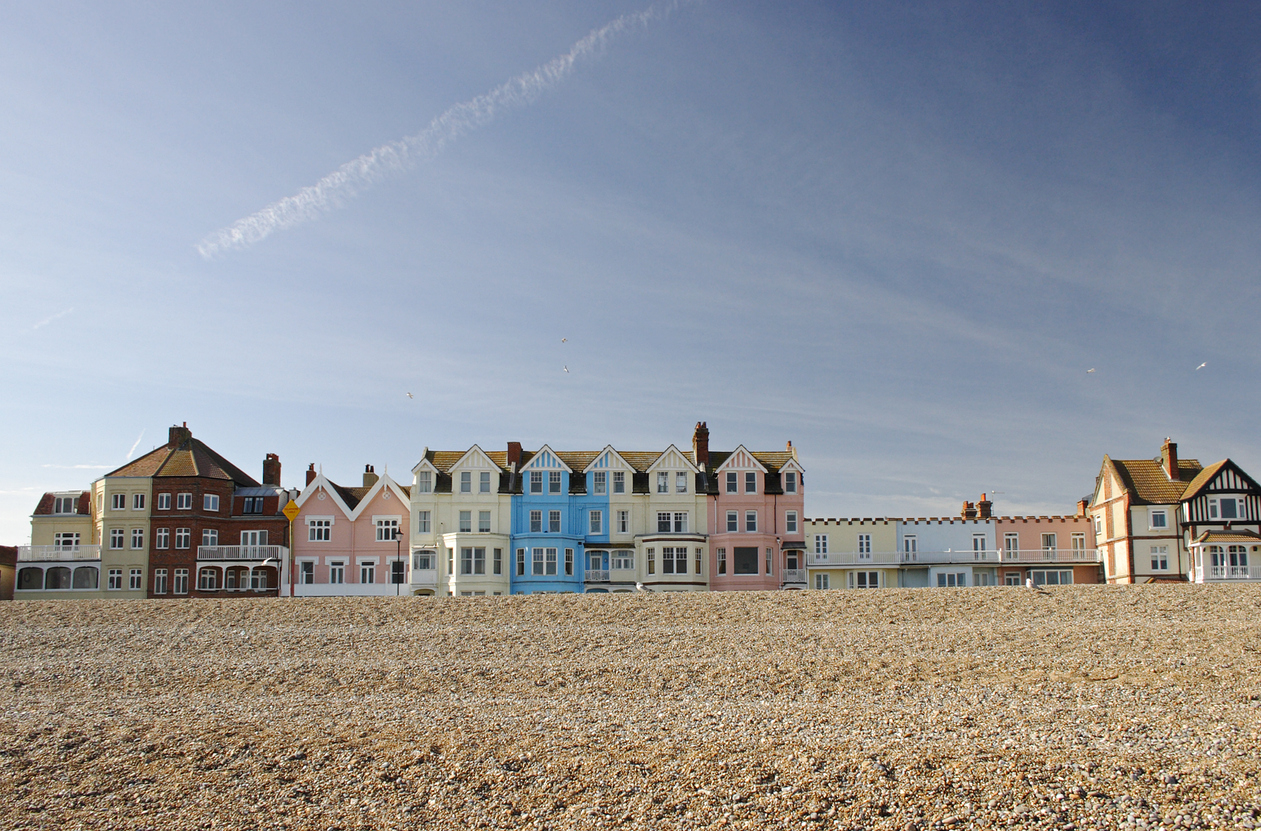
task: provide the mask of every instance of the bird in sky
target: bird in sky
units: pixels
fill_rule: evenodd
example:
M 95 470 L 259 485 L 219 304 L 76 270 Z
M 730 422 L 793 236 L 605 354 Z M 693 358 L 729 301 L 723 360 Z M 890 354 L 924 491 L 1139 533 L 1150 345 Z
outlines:
M 563 368 L 563 371 L 568 374 L 570 372 L 568 369 L 568 368 L 566 364 Z
M 1196 367 L 1197 372 L 1200 369 L 1204 368 L 1207 364 L 1207 362 L 1203 362 L 1203 363 Z
M 1087 373 L 1093 373 L 1096 371 L 1095 368 L 1091 368 L 1087 370 Z
M 409 399 L 414 399 L 414 395 L 410 392 L 407 392 L 406 394 Z
M 567 342 L 567 337 L 563 337 L 561 340 L 562 344 L 563 343 Z

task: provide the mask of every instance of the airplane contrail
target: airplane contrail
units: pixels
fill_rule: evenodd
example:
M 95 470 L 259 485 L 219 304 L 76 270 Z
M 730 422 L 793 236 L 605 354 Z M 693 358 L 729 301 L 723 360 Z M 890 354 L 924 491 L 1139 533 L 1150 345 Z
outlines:
M 142 431 L 128 452 L 125 460 L 130 461 L 143 436 L 145 431 L 142 428 Z
M 287 229 L 316 218 L 337 207 L 390 174 L 401 173 L 437 156 L 452 141 L 491 122 L 503 111 L 524 107 L 571 74 L 577 62 L 594 55 L 614 37 L 664 18 L 679 7 L 680 0 L 671 0 L 638 12 L 621 16 L 577 41 L 569 51 L 534 69 L 518 76 L 482 95 L 453 106 L 438 116 L 422 132 L 383 145 L 343 165 L 311 186 L 305 188 L 205 237 L 196 247 L 203 258 L 209 259 L 224 251 L 249 247 L 276 231 Z
M 73 312 L 75 310 L 71 307 L 54 314 L 43 319 L 34 324 L 31 328 L 32 331 L 36 330 L 56 320 Z

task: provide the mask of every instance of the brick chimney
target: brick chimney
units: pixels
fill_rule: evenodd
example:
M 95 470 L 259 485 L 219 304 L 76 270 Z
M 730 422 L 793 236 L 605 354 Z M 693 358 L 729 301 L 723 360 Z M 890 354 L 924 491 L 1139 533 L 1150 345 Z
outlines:
M 192 436 L 191 432 L 187 427 L 187 423 L 183 422 L 182 426 L 178 425 L 174 425 L 169 428 L 169 435 L 168 444 L 173 446 L 178 447 L 191 440 Z
M 262 484 L 267 485 L 280 486 L 281 466 L 278 455 L 273 453 L 268 453 L 265 457 L 262 470 Z
M 507 456 L 506 460 L 509 467 L 516 465 L 518 468 L 520 465 L 522 452 L 522 447 L 520 442 L 511 441 L 507 443 Z
M 697 422 L 692 440 L 694 462 L 698 467 L 705 468 L 709 465 L 709 433 L 706 422 Z
M 377 482 L 379 478 L 375 473 L 373 465 L 367 463 L 363 476 L 363 487 L 368 488 L 372 487 Z
M 965 501 L 962 503 L 961 516 L 965 519 L 975 519 L 977 514 L 976 510 L 972 502 Z
M 992 501 L 988 500 L 986 493 L 982 493 L 980 499 L 976 504 L 976 516 L 980 519 L 988 519 L 992 517 Z
M 1076 512 L 1076 518 L 1085 518 L 1087 515 L 1088 504 L 1089 504 L 1087 499 L 1082 499 L 1077 501 Z
M 306 478 L 305 480 L 307 485 L 311 484 L 317 476 L 314 463 L 310 463 L 308 468 L 306 471 Z
M 1177 444 L 1167 437 L 1164 441 L 1161 448 L 1161 465 L 1168 478 L 1172 481 L 1178 481 L 1180 478 L 1178 467 Z

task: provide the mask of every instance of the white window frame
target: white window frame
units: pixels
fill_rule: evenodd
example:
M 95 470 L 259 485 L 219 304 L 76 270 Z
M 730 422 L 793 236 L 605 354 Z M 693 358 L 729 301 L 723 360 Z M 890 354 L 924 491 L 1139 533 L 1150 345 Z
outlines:
M 530 471 L 530 493 L 543 493 L 543 475 L 542 471 Z
M 561 494 L 563 487 L 563 479 L 561 471 L 549 471 L 548 482 L 548 494 Z
M 487 494 L 491 493 L 491 473 L 488 471 L 479 471 L 479 479 L 478 492 Z
M 489 510 L 478 510 L 478 522 L 477 529 L 478 533 L 491 533 L 492 527 L 492 512 Z
M 360 584 L 372 584 L 376 583 L 376 569 L 377 563 L 375 559 L 369 560 L 360 559 L 359 564 L 360 571 L 359 580 Z
M 870 561 L 872 558 L 872 538 L 870 533 L 858 533 L 856 540 L 856 551 L 859 560 Z
M 169 549 L 170 543 L 170 532 L 169 528 L 163 527 L 154 530 L 154 548 L 158 550 L 164 550 Z
M 909 559 L 915 560 L 918 552 L 918 538 L 916 534 L 907 534 L 903 536 L 903 553 L 909 555 Z
M 529 513 L 529 533 L 542 533 L 543 525 L 542 514 L 542 510 L 531 510 Z
M 797 493 L 797 473 L 794 471 L 787 471 L 784 478 L 785 484 L 783 492 L 793 494 Z
M 157 497 L 157 510 L 170 510 L 171 506 L 171 493 L 160 493 Z
M 1168 545 L 1150 545 L 1151 567 L 1153 571 L 1169 571 Z
M 688 476 L 686 472 L 676 472 L 675 481 L 675 492 L 681 494 L 686 494 L 688 491 Z
M 589 513 L 589 535 L 603 535 L 603 512 L 600 510 L 591 510 Z
M 120 550 L 124 548 L 125 544 L 125 530 L 121 528 L 110 529 L 110 542 L 109 546 L 110 550 Z
M 625 471 L 613 471 L 613 494 L 623 494 L 626 492 L 625 483 Z
M 607 471 L 595 471 L 593 474 L 592 491 L 594 495 L 605 495 L 607 492 Z
M 144 493 L 135 493 L 133 496 L 132 510 L 144 510 L 146 501 Z
M 1149 530 L 1168 530 L 1168 512 L 1166 508 L 1149 508 Z M 1159 516 L 1159 524 L 1156 523 Z
M 218 546 L 218 529 L 211 529 L 207 528 L 202 530 L 201 546 Z
M 220 498 L 219 494 L 209 493 L 203 494 L 203 510 L 211 512 L 219 512 Z
M 617 533 L 629 533 L 629 522 L 630 510 L 618 510 L 617 515 Z
M 753 471 L 745 472 L 745 481 L 744 494 L 757 494 L 757 482 L 756 484 L 757 474 Z
M 373 516 L 373 523 L 376 533 L 376 542 L 395 542 L 393 534 L 383 535 L 386 530 L 398 529 L 400 538 L 402 537 L 401 516 Z
M 472 509 L 458 511 L 457 529 L 457 533 L 472 533 Z
M 689 512 L 676 512 L 673 512 L 673 533 L 683 534 L 688 533 L 689 521 Z
M 634 570 L 634 553 L 633 549 L 615 549 L 610 552 L 610 565 L 612 570 Z
M 114 493 L 111 497 L 111 510 L 126 510 L 126 493 Z
M 173 593 L 179 595 L 185 595 L 189 593 L 189 568 L 175 568 L 173 572 Z
M 417 511 L 416 529 L 418 533 L 431 533 L 431 511 L 427 510 Z
M 418 472 L 416 481 L 417 493 L 433 493 L 433 479 L 432 472 L 427 470 Z
M 107 590 L 122 590 L 123 582 L 123 573 L 121 568 L 112 568 L 107 570 Z
M 330 516 L 307 516 L 308 532 L 308 542 L 331 542 L 331 528 L 334 523 L 334 517 Z
M 828 590 L 830 587 L 830 583 L 829 574 L 825 573 L 815 573 L 815 590 Z
M 727 471 L 725 479 L 725 492 L 731 494 L 738 493 L 738 474 L 733 471 Z
M 796 511 L 787 511 L 785 515 L 785 534 L 796 534 L 798 531 L 798 515 Z
M 464 494 L 472 494 L 472 476 L 471 471 L 461 471 L 459 475 L 460 476 L 459 489 L 459 493 Z
M 333 584 L 340 585 L 345 584 L 345 571 L 347 563 L 343 560 L 338 560 L 328 562 L 329 574 L 328 584 Z
M 673 519 L 672 512 L 668 511 L 657 511 L 657 520 L 656 533 L 670 533 Z
M 563 528 L 561 510 L 549 510 L 548 515 L 548 533 L 561 533 Z
M 314 574 L 315 566 L 317 561 L 312 558 L 301 558 L 297 560 L 297 583 L 303 585 L 310 585 L 314 584 Z
M 669 473 L 665 471 L 657 471 L 657 485 L 656 492 L 659 494 L 669 494 Z
M 746 533 L 757 533 L 758 529 L 758 512 L 755 510 L 745 510 L 745 523 L 744 525 Z
M 176 504 L 176 510 L 192 510 L 192 492 L 177 493 Z
M 727 533 L 738 533 L 740 528 L 740 519 L 738 511 L 730 510 L 726 512 L 726 527 Z
M 175 533 L 175 550 L 188 550 L 191 546 L 191 528 L 185 527 L 177 527 Z
M 166 594 L 168 591 L 168 572 L 166 568 L 159 568 L 154 570 L 153 575 L 153 591 L 155 595 Z
M 1004 534 L 1004 555 L 1006 559 L 1013 560 L 1018 559 L 1019 546 L 1020 546 L 1018 533 L 1009 532 Z
M 828 544 L 829 540 L 827 534 L 816 534 L 814 537 L 814 552 L 818 555 L 824 555 L 828 554 Z

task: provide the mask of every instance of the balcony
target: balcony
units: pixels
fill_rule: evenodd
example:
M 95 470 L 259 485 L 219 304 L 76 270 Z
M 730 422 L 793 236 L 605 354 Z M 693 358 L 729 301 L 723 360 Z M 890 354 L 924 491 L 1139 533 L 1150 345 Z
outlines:
M 1101 562 L 1099 551 L 1095 549 L 1037 549 L 1033 550 L 1002 550 L 1002 563 L 1042 564 L 1049 563 L 1096 563 Z
M 421 569 L 413 568 L 411 574 L 410 585 L 425 588 L 436 588 L 438 581 L 438 574 L 437 570 L 432 568 L 426 569 Z
M 17 562 L 87 561 L 92 560 L 100 560 L 101 545 L 96 545 L 61 546 L 55 545 L 18 546 Z
M 794 569 L 784 568 L 781 574 L 783 585 L 805 585 L 807 582 L 807 569 Z
M 585 582 L 591 583 L 600 582 L 609 582 L 610 578 L 610 571 L 606 569 L 586 569 L 585 574 Z
M 262 545 L 252 546 L 231 545 L 227 546 L 197 546 L 197 561 L 259 561 L 274 559 L 283 562 L 287 559 L 289 551 L 287 547 L 275 545 Z

